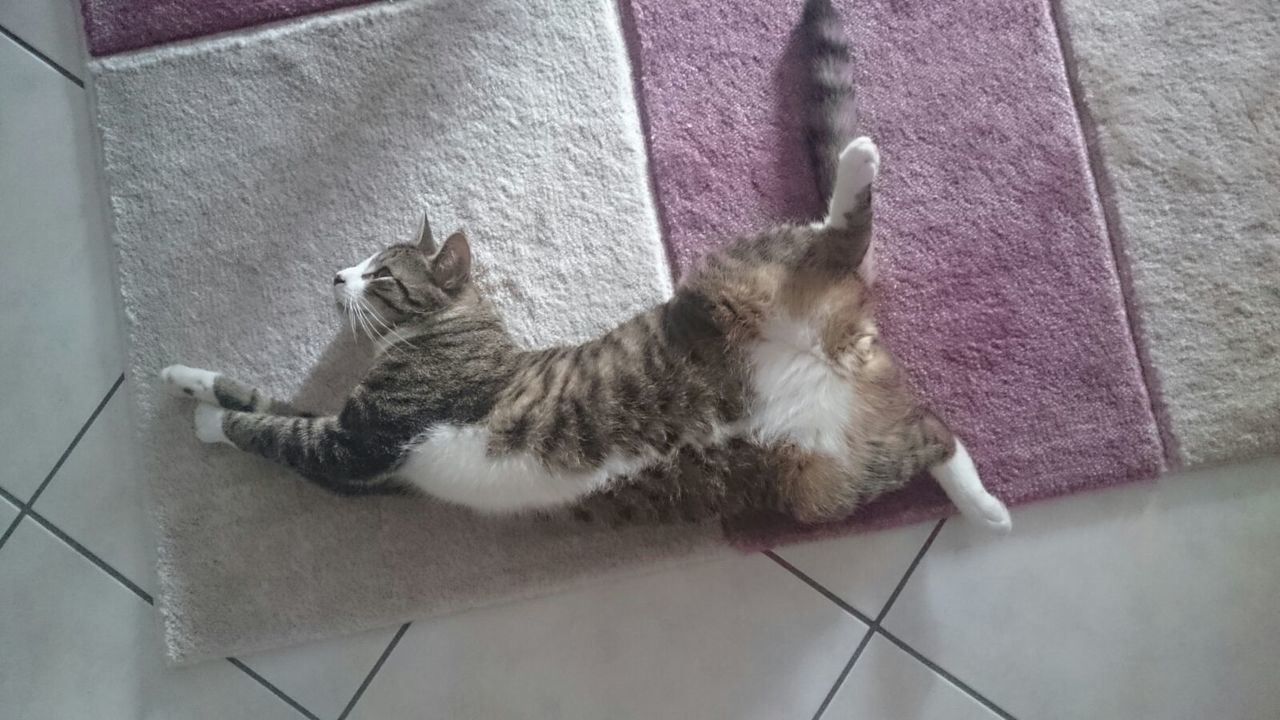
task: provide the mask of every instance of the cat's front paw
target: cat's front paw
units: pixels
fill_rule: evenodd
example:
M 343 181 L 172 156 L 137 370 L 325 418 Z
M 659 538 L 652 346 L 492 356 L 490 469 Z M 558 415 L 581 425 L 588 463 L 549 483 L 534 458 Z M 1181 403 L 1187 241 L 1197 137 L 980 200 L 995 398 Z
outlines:
M 194 417 L 194 427 L 197 438 L 202 442 L 211 444 L 220 443 L 231 444 L 223 430 L 223 422 L 226 411 L 218 407 L 199 402 L 195 410 Z
M 160 376 L 166 387 L 173 395 L 192 397 L 206 403 L 218 404 L 214 391 L 214 385 L 219 373 L 206 370 L 176 364 L 166 367 L 161 371 Z

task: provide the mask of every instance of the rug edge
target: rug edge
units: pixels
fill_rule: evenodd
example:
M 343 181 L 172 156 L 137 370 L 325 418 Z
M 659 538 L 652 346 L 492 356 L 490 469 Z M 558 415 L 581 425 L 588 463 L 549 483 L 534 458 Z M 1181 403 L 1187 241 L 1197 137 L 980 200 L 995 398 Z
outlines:
M 1176 471 L 1184 466 L 1184 458 L 1172 426 L 1172 418 L 1147 338 L 1142 309 L 1135 286 L 1127 238 L 1116 202 L 1116 189 L 1103 153 L 1097 126 L 1078 74 L 1077 57 L 1071 38 L 1070 22 L 1061 6 L 1062 0 L 1042 0 L 1047 6 L 1049 17 L 1057 43 L 1058 58 L 1072 105 L 1080 146 L 1085 154 L 1083 161 L 1095 211 L 1101 214 L 1102 227 L 1112 253 L 1113 269 L 1118 281 L 1124 317 L 1130 336 L 1157 436 L 1162 461 L 1161 474 Z

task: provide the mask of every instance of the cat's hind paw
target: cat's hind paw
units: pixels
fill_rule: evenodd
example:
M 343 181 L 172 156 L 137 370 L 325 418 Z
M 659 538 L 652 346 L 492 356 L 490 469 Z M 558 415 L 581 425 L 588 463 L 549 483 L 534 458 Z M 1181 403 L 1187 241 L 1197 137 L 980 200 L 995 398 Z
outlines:
M 222 443 L 231 444 L 223 429 L 223 422 L 226 411 L 218 407 L 199 402 L 195 410 L 194 417 L 194 427 L 197 438 L 202 442 L 210 444 Z
M 848 228 L 853 224 L 863 225 L 870 209 L 871 186 L 877 176 L 880 160 L 878 149 L 870 138 L 864 136 L 851 141 L 840 154 L 834 187 L 829 202 L 827 219 L 823 222 L 826 227 L 840 229 Z
M 846 193 L 858 194 L 871 185 L 877 176 L 880 160 L 878 149 L 874 141 L 870 137 L 862 136 L 851 141 L 841 152 L 837 171 L 838 183 Z M 849 182 L 843 183 L 838 179 L 845 179 Z
M 1012 527 L 1011 515 L 1004 503 L 993 495 L 985 492 L 972 496 L 957 504 L 960 514 L 970 522 L 980 525 L 997 534 L 1008 534 Z
M 160 376 L 167 390 L 173 395 L 191 397 L 206 403 L 218 404 L 214 389 L 214 385 L 219 373 L 206 370 L 176 364 L 166 367 L 161 371 Z
M 1011 530 L 1012 524 L 1008 509 L 1002 501 L 993 495 L 983 486 L 977 470 L 966 448 L 957 437 L 954 452 L 950 458 L 929 468 L 930 472 L 963 516 L 968 520 L 998 534 L 1006 534 Z

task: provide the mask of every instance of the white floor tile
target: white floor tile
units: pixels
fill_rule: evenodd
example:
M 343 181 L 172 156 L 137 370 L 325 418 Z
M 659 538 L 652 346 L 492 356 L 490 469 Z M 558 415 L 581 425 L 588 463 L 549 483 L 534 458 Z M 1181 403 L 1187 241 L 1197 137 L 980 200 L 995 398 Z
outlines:
M 397 627 L 384 629 L 241 658 L 243 662 L 282 691 L 322 718 L 337 718 L 345 707 L 395 634 Z
M 1280 704 L 1280 562 L 1280 459 L 1186 474 L 1153 484 L 1130 486 L 1029 506 L 1019 511 L 1013 536 L 997 540 L 960 522 L 948 522 L 889 614 L 885 626 L 917 650 L 1015 716 L 1023 718 L 1194 718 L 1237 719 L 1275 717 Z
M 875 635 L 870 642 L 822 717 L 826 720 L 995 720 L 998 716 L 881 636 Z
M 122 387 L 114 395 L 32 508 L 130 580 L 151 594 L 155 594 L 155 544 L 148 514 L 148 497 L 136 468 L 129 416 L 127 389 Z
M 0 428 L 6 465 L 0 484 L 19 497 L 28 498 L 121 372 L 122 364 L 110 252 L 98 200 L 85 93 L 6 38 L 0 37 L 0 198 L 0 234 L 4 239 L 4 261 L 0 263 L 0 337 L 6 338 L 0 348 Z
M 76 0 L 0 0 L 0 24 L 71 73 L 83 78 L 84 54 L 84 44 L 81 38 L 81 23 Z
M 785 547 L 776 551 L 779 556 L 868 617 L 875 618 L 910 565 L 935 525 L 933 521 L 910 526 Z
M 487 718 L 516 717 L 572 719 L 625 718 L 772 718 L 812 716 L 866 630 L 863 625 L 763 556 L 740 556 L 589 588 L 563 595 L 413 624 L 352 714 L 360 718 Z
M 299 713 L 225 661 L 216 661 L 180 670 L 165 668 L 152 608 L 30 520 L 25 520 L 0 551 L 0 633 L 5 649 L 0 655 L 0 714 L 13 720 L 99 720 L 103 718 L 182 720 L 241 718 L 297 720 Z

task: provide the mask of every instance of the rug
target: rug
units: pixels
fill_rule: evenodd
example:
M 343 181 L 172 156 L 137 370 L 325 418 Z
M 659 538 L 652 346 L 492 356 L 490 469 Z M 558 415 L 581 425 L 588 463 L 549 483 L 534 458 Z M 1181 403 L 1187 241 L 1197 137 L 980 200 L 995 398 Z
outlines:
M 337 500 L 260 460 L 200 445 L 191 436 L 189 406 L 160 394 L 154 374 L 172 361 L 221 369 L 318 410 L 333 406 L 370 358 L 333 311 L 326 282 L 333 271 L 410 232 L 424 206 L 438 229 L 467 228 L 488 287 L 520 341 L 529 346 L 580 340 L 667 296 L 677 276 L 731 233 L 821 211 L 803 143 L 798 0 L 622 0 L 412 0 L 329 11 L 346 0 L 205 4 L 187 0 L 84 0 L 94 94 L 130 350 L 129 371 L 140 457 L 152 491 L 159 547 L 159 600 L 169 657 L 178 663 L 257 650 L 533 595 L 727 552 L 920 520 L 951 512 L 943 495 L 927 480 L 881 500 L 847 522 L 817 528 L 772 521 L 615 531 L 524 520 L 488 520 L 424 499 Z M 1185 0 L 1184 26 L 1157 23 L 1140 8 L 1115 10 L 1080 0 L 982 0 L 966 3 L 841 0 L 855 52 L 861 122 L 885 156 L 876 207 L 882 331 L 925 400 L 965 438 L 989 486 L 1011 504 L 1150 477 L 1171 467 L 1277 451 L 1276 432 L 1276 207 L 1274 90 L 1260 83 L 1275 63 L 1275 14 L 1254 0 L 1234 9 Z M 1180 44 L 1200 50 L 1245 20 L 1251 32 L 1210 70 L 1177 60 Z M 1229 134 L 1228 159 L 1204 163 L 1193 140 L 1218 129 Z M 1205 183 L 1193 160 L 1208 165 L 1217 184 Z M 1216 289 L 1212 302 L 1191 302 L 1202 288 Z

